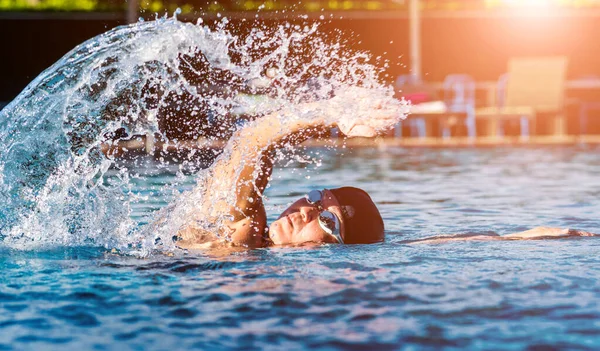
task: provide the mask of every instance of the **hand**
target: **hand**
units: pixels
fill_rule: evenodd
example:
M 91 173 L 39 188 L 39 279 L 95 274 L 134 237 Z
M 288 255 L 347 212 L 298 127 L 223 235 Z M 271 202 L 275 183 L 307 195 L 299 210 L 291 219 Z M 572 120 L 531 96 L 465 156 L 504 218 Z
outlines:
M 510 234 L 503 237 L 510 239 L 532 239 L 555 238 L 560 238 L 578 236 L 596 236 L 596 234 L 578 230 L 565 228 L 541 227 L 537 227 L 526 231 Z
M 374 137 L 384 130 L 392 128 L 395 124 L 406 116 L 409 107 L 408 103 L 397 100 L 390 96 L 385 96 L 381 92 L 363 88 L 354 87 L 347 90 L 332 99 L 333 107 L 338 110 L 336 124 L 342 133 L 348 137 Z
M 392 128 L 398 121 L 400 119 L 397 117 L 398 113 L 394 111 L 379 109 L 374 109 L 369 115 L 369 117 L 360 119 L 342 119 L 337 122 L 337 126 L 342 134 L 348 137 L 376 137 L 381 131 Z
M 509 234 L 504 236 L 504 238 L 511 239 L 533 239 L 553 237 L 557 238 L 561 237 L 565 237 L 569 236 L 568 232 L 569 230 L 565 228 L 538 227 L 521 232 Z

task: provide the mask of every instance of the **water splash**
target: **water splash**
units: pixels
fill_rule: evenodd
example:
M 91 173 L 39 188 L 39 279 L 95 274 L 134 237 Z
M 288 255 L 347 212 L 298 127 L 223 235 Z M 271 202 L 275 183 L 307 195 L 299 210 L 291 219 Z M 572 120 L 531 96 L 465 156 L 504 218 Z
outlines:
M 156 248 L 157 241 L 165 244 L 203 194 L 203 175 L 199 175 L 198 188 L 179 197 L 170 207 L 170 215 L 163 219 L 160 232 L 151 233 L 130 218 L 132 201 L 143 201 L 127 190 L 130 180 L 127 167 L 102 153 L 102 145 L 110 144 L 120 135 L 141 135 L 158 133 L 166 140 L 197 139 L 208 141 L 228 139 L 241 124 L 232 112 L 245 111 L 250 115 L 288 108 L 282 118 L 311 118 L 315 112 L 292 108 L 305 101 L 330 99 L 317 111 L 332 118 L 343 116 L 364 118 L 372 107 L 373 100 L 396 106 L 390 91 L 378 82 L 379 70 L 368 62 L 368 54 L 347 51 L 341 41 L 327 42 L 319 32 L 317 24 L 303 25 L 282 24 L 273 28 L 257 27 L 244 34 L 232 34 L 231 24 L 224 17 L 214 30 L 200 24 L 183 23 L 173 18 L 139 23 L 114 29 L 81 44 L 41 74 L 13 101 L 0 112 L 0 218 L 0 235 L 5 245 L 25 249 L 53 246 L 99 246 L 146 253 Z M 110 168 L 120 169 L 118 181 L 107 182 L 105 175 Z M 240 93 L 254 93 L 259 89 L 271 98 L 258 101 Z M 199 160 L 187 159 L 183 163 L 195 163 Z

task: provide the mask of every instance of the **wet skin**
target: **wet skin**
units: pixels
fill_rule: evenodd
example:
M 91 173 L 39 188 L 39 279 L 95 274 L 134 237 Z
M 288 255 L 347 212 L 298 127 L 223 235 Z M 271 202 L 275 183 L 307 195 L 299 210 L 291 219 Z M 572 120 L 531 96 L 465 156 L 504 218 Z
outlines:
M 269 226 L 269 236 L 274 245 L 296 245 L 309 242 L 318 243 L 337 243 L 337 239 L 333 236 L 322 229 L 318 221 L 318 217 L 321 211 L 316 204 L 310 204 L 304 197 L 295 202 L 284 211 L 277 220 Z M 328 190 L 324 190 L 321 205 L 323 210 L 327 210 L 335 214 L 340 221 L 342 237 L 344 232 L 344 223 L 340 204 L 333 194 Z

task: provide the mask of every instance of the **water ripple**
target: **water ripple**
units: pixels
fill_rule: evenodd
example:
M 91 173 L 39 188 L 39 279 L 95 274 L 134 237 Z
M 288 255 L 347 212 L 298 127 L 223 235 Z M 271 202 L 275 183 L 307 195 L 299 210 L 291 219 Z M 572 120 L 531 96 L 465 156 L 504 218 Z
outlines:
M 590 188 L 600 171 L 600 153 L 591 152 L 525 149 L 477 150 L 415 150 L 389 149 L 385 152 L 362 149 L 343 156 L 323 187 L 335 185 L 336 179 L 381 179 L 388 184 L 366 183 L 386 219 L 387 242 L 378 245 L 326 246 L 315 249 L 264 249 L 218 258 L 187 254 L 173 257 L 157 255 L 144 259 L 114 255 L 93 247 L 32 253 L 0 249 L 0 281 L 0 349 L 43 349 L 154 350 L 177 349 L 315 350 L 399 350 L 597 350 L 600 346 L 600 240 L 593 238 L 545 241 L 477 242 L 413 245 L 406 242 L 433 235 L 459 233 L 508 233 L 539 225 L 567 226 L 594 231 L 600 229 L 598 192 Z M 271 199 L 278 207 L 291 201 L 286 184 L 297 184 L 297 176 L 280 169 L 281 178 L 270 187 Z M 301 181 L 297 189 L 310 189 L 314 185 Z M 384 174 L 375 174 L 362 168 L 383 170 Z M 553 179 L 547 180 L 547 169 L 553 169 Z

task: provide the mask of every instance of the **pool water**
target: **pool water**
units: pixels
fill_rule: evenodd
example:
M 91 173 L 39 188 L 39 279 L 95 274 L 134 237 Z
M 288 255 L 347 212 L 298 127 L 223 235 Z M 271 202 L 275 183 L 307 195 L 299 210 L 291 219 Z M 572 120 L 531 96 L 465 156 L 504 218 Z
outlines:
M 197 253 L 156 254 L 146 258 L 121 255 L 97 247 L 61 247 L 40 251 L 17 251 L 0 246 L 0 350 L 172 350 L 181 349 L 310 350 L 358 349 L 381 350 L 523 350 L 600 349 L 600 240 L 593 238 L 536 241 L 458 242 L 443 244 L 408 244 L 404 241 L 440 234 L 495 232 L 503 235 L 541 225 L 567 227 L 600 232 L 597 179 L 600 174 L 600 154 L 595 147 L 579 146 L 568 148 L 420 149 L 390 148 L 345 149 L 341 155 L 327 149 L 317 150 L 323 159 L 321 167 L 295 165 L 275 171 L 271 187 L 267 191 L 271 221 L 284 206 L 310 189 L 351 185 L 365 188 L 379 205 L 386 224 L 386 243 L 370 245 L 328 245 L 312 249 L 272 248 L 237 252 L 227 256 L 211 257 Z M 141 224 L 150 220 L 152 212 L 168 203 L 176 192 L 133 204 L 132 217 Z M 152 195 L 155 189 L 175 178 L 168 168 L 133 183 L 135 192 Z M 189 189 L 193 183 L 192 175 L 180 182 L 176 190 Z

